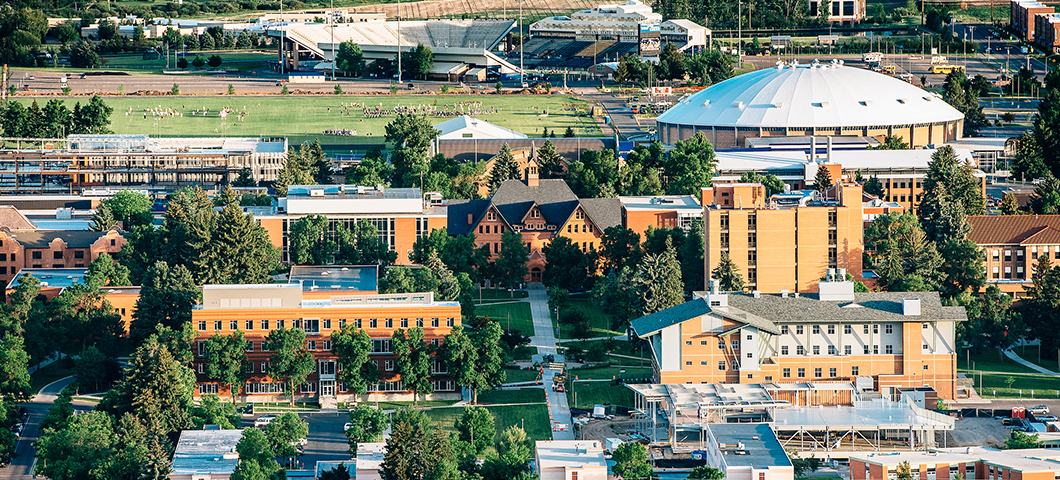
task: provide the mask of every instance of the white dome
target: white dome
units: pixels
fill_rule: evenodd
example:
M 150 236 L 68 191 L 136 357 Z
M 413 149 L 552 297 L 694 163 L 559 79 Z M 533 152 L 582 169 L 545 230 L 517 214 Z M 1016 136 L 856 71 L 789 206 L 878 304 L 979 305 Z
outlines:
M 890 126 L 962 121 L 963 114 L 929 92 L 893 77 L 863 69 L 833 64 L 790 65 L 760 70 L 737 76 L 707 88 L 684 99 L 657 118 L 657 123 L 679 126 L 778 128 L 806 128 Z

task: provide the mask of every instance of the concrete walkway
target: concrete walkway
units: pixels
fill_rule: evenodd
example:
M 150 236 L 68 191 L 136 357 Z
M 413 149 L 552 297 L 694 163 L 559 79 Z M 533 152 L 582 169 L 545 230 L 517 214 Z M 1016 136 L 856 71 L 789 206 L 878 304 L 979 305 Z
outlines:
M 1009 349 L 1004 352 L 1007 357 L 1024 366 L 1036 371 L 1047 375 L 1060 376 L 1060 373 L 1054 372 L 1024 359 L 1023 359 L 1010 349 Z
M 528 289 L 532 318 L 534 326 L 534 334 L 531 338 L 531 344 L 537 347 L 539 355 L 549 354 L 558 355 L 556 339 L 549 310 L 546 291 L 538 284 Z M 545 369 L 543 374 L 542 383 L 544 384 L 549 410 L 553 436 L 553 440 L 574 440 L 572 421 L 566 393 L 553 391 L 554 377 L 559 371 L 555 369 Z

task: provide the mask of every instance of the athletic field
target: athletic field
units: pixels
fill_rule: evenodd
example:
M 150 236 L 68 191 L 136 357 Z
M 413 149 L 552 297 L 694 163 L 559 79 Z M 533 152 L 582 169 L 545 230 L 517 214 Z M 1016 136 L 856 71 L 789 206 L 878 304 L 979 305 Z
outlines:
M 288 136 L 296 137 L 320 135 L 327 129 L 342 129 L 356 132 L 355 138 L 373 137 L 377 139 L 385 135 L 385 126 L 394 119 L 395 115 L 365 116 L 364 108 L 374 109 L 414 108 L 422 112 L 428 108 L 453 112 L 476 110 L 479 119 L 538 138 L 545 127 L 560 137 L 568 126 L 573 128 L 578 136 L 601 136 L 602 132 L 593 117 L 576 115 L 587 110 L 588 103 L 565 95 L 464 95 L 328 96 L 213 96 L 105 97 L 105 102 L 114 109 L 111 128 L 117 134 L 146 134 L 157 136 Z M 437 124 L 454 117 L 430 116 L 432 123 Z M 67 99 L 67 106 L 72 109 L 76 101 L 86 102 L 87 98 Z M 227 107 L 228 111 L 223 120 L 220 112 Z M 355 139 L 328 135 L 332 139 Z M 42 106 L 48 99 L 42 98 L 37 100 Z M 27 105 L 32 99 L 21 98 Z

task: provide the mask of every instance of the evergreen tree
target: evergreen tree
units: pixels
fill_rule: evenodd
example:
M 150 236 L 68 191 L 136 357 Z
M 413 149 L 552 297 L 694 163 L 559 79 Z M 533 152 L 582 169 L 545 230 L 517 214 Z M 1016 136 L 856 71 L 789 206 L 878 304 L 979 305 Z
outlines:
M 434 472 L 442 465 L 453 460 L 453 454 L 448 438 L 440 429 L 431 431 L 431 422 L 424 412 L 416 410 L 399 410 L 394 415 L 391 427 L 391 434 L 386 443 L 386 450 L 380 472 L 383 480 L 428 480 L 434 478 Z
M 1020 213 L 1019 211 L 1020 207 L 1018 203 L 1014 194 L 1009 192 L 1003 193 L 1003 198 L 1001 206 L 1000 206 L 1002 214 L 1007 215 L 1016 215 Z
M 506 229 L 502 235 L 500 252 L 494 261 L 494 265 L 498 272 L 497 279 L 501 284 L 509 288 L 514 288 L 519 284 L 523 282 L 528 272 L 526 264 L 529 254 L 529 249 L 519 233 Z
M 815 190 L 823 197 L 827 196 L 827 191 L 833 187 L 834 183 L 829 169 L 819 165 L 815 177 Z
M 866 250 L 876 252 L 872 259 L 873 266 L 880 278 L 878 285 L 887 291 L 904 292 L 929 291 L 936 290 L 942 281 L 940 269 L 944 261 L 933 243 L 928 241 L 916 218 L 910 213 L 893 213 L 877 217 L 865 231 L 865 240 Z
M 418 186 L 422 177 L 429 173 L 429 160 L 428 155 L 431 143 L 440 132 L 433 127 L 427 117 L 415 115 L 404 115 L 398 117 L 386 126 L 386 141 L 395 144 L 395 148 L 391 153 L 391 162 L 393 169 L 391 184 L 396 187 Z
M 141 233 L 145 240 L 161 240 L 165 243 L 159 248 L 159 256 L 155 259 L 164 259 L 173 266 L 183 266 L 190 272 L 193 279 L 199 280 L 200 272 L 208 258 L 207 252 L 217 229 L 218 215 L 213 202 L 203 189 L 197 187 L 193 189 L 182 189 L 170 195 L 165 214 L 164 221 L 159 237 L 146 233 Z M 156 248 L 149 243 L 145 245 L 138 245 L 137 248 Z
M 973 173 L 974 167 L 966 162 L 962 164 L 951 146 L 944 146 L 933 153 L 928 172 L 924 180 L 922 197 L 917 213 L 929 240 L 941 242 L 956 235 L 963 237 L 962 232 L 955 232 L 953 226 L 947 226 L 946 222 L 954 222 L 952 215 L 957 207 L 966 215 L 981 215 L 985 213 L 985 203 L 981 193 L 981 185 Z M 943 208 L 950 208 L 949 212 L 944 212 Z M 949 202 L 957 205 L 946 206 Z M 960 221 L 965 221 L 962 214 Z
M 195 382 L 195 376 L 191 369 L 179 362 L 166 346 L 158 342 L 157 337 L 151 336 L 132 355 L 124 377 L 115 384 L 100 404 L 99 409 L 118 416 L 131 412 L 150 432 L 167 435 L 191 426 L 188 410 L 191 405 Z
M 461 416 L 456 422 L 454 426 L 459 433 L 459 439 L 470 444 L 474 449 L 475 455 L 481 455 L 489 447 L 493 445 L 496 432 L 493 416 L 485 407 L 466 406 Z
M 232 201 L 222 211 L 218 219 L 216 230 L 211 237 L 211 244 L 203 253 L 199 278 L 199 282 L 213 284 L 242 284 L 267 283 L 277 258 L 266 231 L 249 213 L 244 213 L 240 207 L 238 201 Z M 227 188 L 229 195 L 234 196 L 234 192 Z
M 529 462 L 533 455 L 526 433 L 523 429 L 515 425 L 511 425 L 502 432 L 496 447 L 496 453 L 488 456 L 482 466 L 482 475 L 485 480 L 529 480 Z
M 863 191 L 868 194 L 873 195 L 879 198 L 884 195 L 884 187 L 882 183 L 875 174 L 864 183 Z
M 669 238 L 666 238 L 666 251 L 659 254 L 645 256 L 638 268 L 636 275 L 633 279 L 633 287 L 640 295 L 638 306 L 640 315 L 648 315 L 677 305 L 684 302 L 684 287 L 681 276 L 681 266 L 676 257 L 676 252 L 673 248 Z
M 745 285 L 743 277 L 738 268 L 728 255 L 728 252 L 722 252 L 718 265 L 711 271 L 711 278 L 719 281 L 719 289 L 726 291 L 740 292 L 744 290 Z
M 440 260 L 437 254 L 433 253 L 424 266 L 431 272 L 437 284 L 433 290 L 439 300 L 446 301 L 454 301 L 459 298 L 461 289 L 457 279 L 453 276 L 453 272 L 446 267 L 444 263 Z
M 539 167 L 539 177 L 543 179 L 562 178 L 566 160 L 556 152 L 554 144 L 550 141 L 546 141 L 542 147 L 537 150 L 536 160 Z
M 181 266 L 171 267 L 164 262 L 159 261 L 149 268 L 143 280 L 140 296 L 138 297 L 130 328 L 132 338 L 141 339 L 155 332 L 155 328 L 159 325 L 178 330 L 191 321 L 191 309 L 198 302 L 199 291 L 188 270 Z
M 542 278 L 543 283 L 549 287 L 555 286 L 571 291 L 581 289 L 588 280 L 590 269 L 595 270 L 595 256 L 592 252 L 586 253 L 568 237 L 558 236 L 541 250 L 547 261 Z
M 238 187 L 253 187 L 257 186 L 257 182 L 253 179 L 253 174 L 249 168 L 244 168 L 240 170 L 237 179 L 233 182 L 233 186 Z M 234 94 L 230 90 L 229 94 Z
M 511 150 L 507 143 L 505 143 L 497 156 L 493 158 L 494 163 L 490 173 L 490 177 L 489 184 L 491 193 L 496 191 L 500 184 L 507 180 L 520 180 L 522 177 L 522 173 L 518 163 L 514 158 Z
M 308 376 L 313 373 L 315 362 L 313 355 L 308 352 L 305 333 L 302 329 L 296 328 L 287 329 L 282 328 L 271 330 L 265 340 L 271 354 L 269 358 L 269 373 L 271 377 L 282 380 L 285 384 L 287 393 L 291 398 L 292 405 L 296 387 L 304 383 Z
M 415 407 L 419 395 L 433 393 L 433 387 L 430 381 L 430 367 L 432 363 L 431 353 L 424 339 L 424 333 L 422 327 L 413 327 L 407 330 L 399 328 L 392 336 L 392 346 L 394 353 L 397 357 L 396 364 L 396 369 L 399 374 L 404 387 L 413 393 Z
M 96 287 L 113 286 L 126 286 L 131 285 L 130 274 L 129 269 L 120 263 L 114 261 L 112 257 L 107 253 L 103 253 L 89 264 L 85 277 L 85 284 Z

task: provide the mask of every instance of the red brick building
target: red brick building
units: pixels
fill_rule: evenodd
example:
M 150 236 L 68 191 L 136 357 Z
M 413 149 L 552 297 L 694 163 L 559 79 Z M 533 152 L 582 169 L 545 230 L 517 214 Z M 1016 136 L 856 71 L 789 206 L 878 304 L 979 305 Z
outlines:
M 0 206 L 0 277 L 6 284 L 23 268 L 41 269 L 84 268 L 103 253 L 117 254 L 127 242 L 119 229 L 113 228 L 105 232 L 73 230 L 39 230 L 37 226 L 14 207 L 10 206 Z

